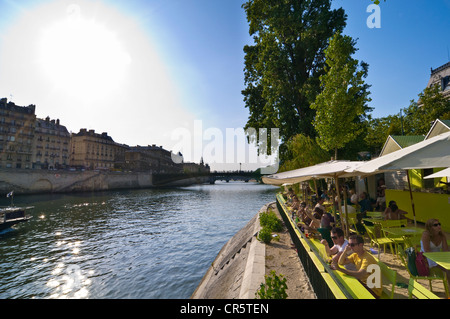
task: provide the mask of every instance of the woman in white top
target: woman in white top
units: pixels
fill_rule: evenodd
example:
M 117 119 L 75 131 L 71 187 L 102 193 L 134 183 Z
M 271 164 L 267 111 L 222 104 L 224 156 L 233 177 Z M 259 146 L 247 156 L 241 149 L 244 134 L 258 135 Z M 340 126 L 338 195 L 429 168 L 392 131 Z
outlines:
M 425 225 L 426 230 L 423 232 L 421 242 L 421 252 L 434 252 L 449 251 L 447 240 L 445 235 L 442 231 L 440 222 L 436 219 L 429 219 Z M 450 271 L 446 270 L 442 268 L 434 262 L 432 260 L 428 259 L 429 266 L 430 270 L 430 274 L 433 274 L 442 277 L 442 272 L 446 272 L 448 281 L 450 287 Z

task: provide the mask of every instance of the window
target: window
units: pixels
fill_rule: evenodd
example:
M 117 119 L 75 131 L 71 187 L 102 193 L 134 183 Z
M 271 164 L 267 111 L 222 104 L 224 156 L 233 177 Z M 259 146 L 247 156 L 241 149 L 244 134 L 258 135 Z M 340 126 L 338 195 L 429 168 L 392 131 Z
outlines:
M 446 76 L 441 79 L 441 89 L 442 91 L 449 90 L 450 90 L 450 76 Z

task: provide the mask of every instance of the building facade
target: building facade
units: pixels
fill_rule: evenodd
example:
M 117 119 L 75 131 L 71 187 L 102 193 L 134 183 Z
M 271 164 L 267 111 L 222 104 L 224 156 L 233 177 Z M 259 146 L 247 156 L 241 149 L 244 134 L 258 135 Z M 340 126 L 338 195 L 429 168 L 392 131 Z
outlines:
M 33 168 L 40 169 L 61 169 L 66 168 L 69 164 L 69 150 L 71 138 L 70 134 L 65 126 L 61 125 L 59 119 L 55 120 L 51 120 L 48 116 L 46 119 L 36 119 L 33 153 Z
M 450 99 L 450 62 L 447 63 L 435 69 L 431 69 L 431 73 L 429 81 L 427 87 L 428 88 L 435 85 L 439 85 L 442 93 L 446 99 Z
M 125 159 L 125 153 L 129 148 L 127 145 L 119 144 L 115 142 L 106 132 L 99 134 L 93 130 L 81 129 L 78 133 L 72 134 L 71 138 L 70 155 L 70 166 L 88 169 L 99 169 L 112 170 L 117 166 L 121 166 Z
M 35 112 L 35 105 L 30 105 L 25 107 L 17 106 L 12 102 L 8 102 L 5 97 L 0 100 L 0 168 L 7 168 L 28 169 L 32 168 L 33 158 L 33 142 L 34 138 L 36 117 Z
M 138 146 L 132 147 L 127 151 L 125 153 L 125 164 L 122 169 L 133 171 L 143 171 L 155 173 L 180 173 L 184 170 L 181 165 L 175 163 L 172 159 L 172 153 L 161 146 L 151 145 L 146 146 Z

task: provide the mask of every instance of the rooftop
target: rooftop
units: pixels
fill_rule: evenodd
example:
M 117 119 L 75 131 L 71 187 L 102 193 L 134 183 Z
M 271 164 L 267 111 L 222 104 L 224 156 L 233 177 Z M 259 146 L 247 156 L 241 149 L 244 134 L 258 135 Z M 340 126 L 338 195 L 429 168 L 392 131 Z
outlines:
M 413 145 L 424 140 L 426 136 L 420 135 L 403 136 L 399 135 L 393 135 L 391 136 L 400 147 L 403 148 Z
M 444 70 L 448 68 L 450 68 L 450 62 L 447 63 L 435 69 L 431 68 L 431 75 L 432 75 L 439 72 Z

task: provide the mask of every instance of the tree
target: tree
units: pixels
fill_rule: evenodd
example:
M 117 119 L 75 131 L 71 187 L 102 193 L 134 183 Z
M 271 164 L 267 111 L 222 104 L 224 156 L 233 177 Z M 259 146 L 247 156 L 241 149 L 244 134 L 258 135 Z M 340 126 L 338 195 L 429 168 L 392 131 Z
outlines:
M 369 118 L 366 123 L 366 133 L 364 139 L 365 144 L 368 151 L 373 155 L 378 155 L 381 151 L 389 135 L 401 135 L 401 121 L 399 116 L 395 115 L 393 116 L 389 115 L 389 116 L 378 118 Z
M 287 159 L 285 142 L 299 133 L 314 137 L 315 132 L 311 124 L 315 112 L 309 108 L 319 91 L 319 77 L 324 73 L 325 51 L 328 39 L 337 31 L 342 31 L 346 24 L 346 16 L 343 8 L 331 10 L 331 0 L 249 0 L 242 5 L 245 10 L 249 24 L 249 32 L 254 41 L 254 45 L 248 45 L 244 46 L 245 58 L 245 88 L 242 92 L 244 99 L 245 105 L 249 110 L 249 116 L 245 129 L 253 128 L 257 130 L 263 128 L 280 128 L 280 137 L 283 143 L 280 147 L 280 156 Z M 259 141 L 253 139 L 257 146 Z
M 367 77 L 368 69 L 368 65 L 351 57 L 356 51 L 355 44 L 357 43 L 350 37 L 337 33 L 330 39 L 328 48 L 326 50 L 326 73 L 319 78 L 323 89 L 314 102 L 310 107 L 316 110 L 316 115 L 313 123 L 318 135 L 318 144 L 326 150 L 333 150 L 337 160 L 337 151 L 353 140 L 361 133 L 364 128 L 363 120 L 364 121 L 367 113 L 370 109 L 366 103 L 370 101 L 368 88 L 371 87 L 364 82 L 364 78 Z
M 290 139 L 286 144 L 288 151 L 290 155 L 290 159 L 282 163 L 280 168 L 280 172 L 285 171 L 296 169 L 303 167 L 311 166 L 316 164 L 324 162 L 330 159 L 329 153 L 324 150 L 316 143 L 314 138 L 311 138 L 302 134 L 298 134 Z
M 435 85 L 424 89 L 424 91 L 420 93 L 418 102 L 412 101 L 410 105 L 404 112 L 406 115 L 404 119 L 405 135 L 426 135 L 430 129 L 433 122 L 437 119 L 445 120 L 450 119 L 450 100 L 447 100 L 442 94 L 440 85 Z

